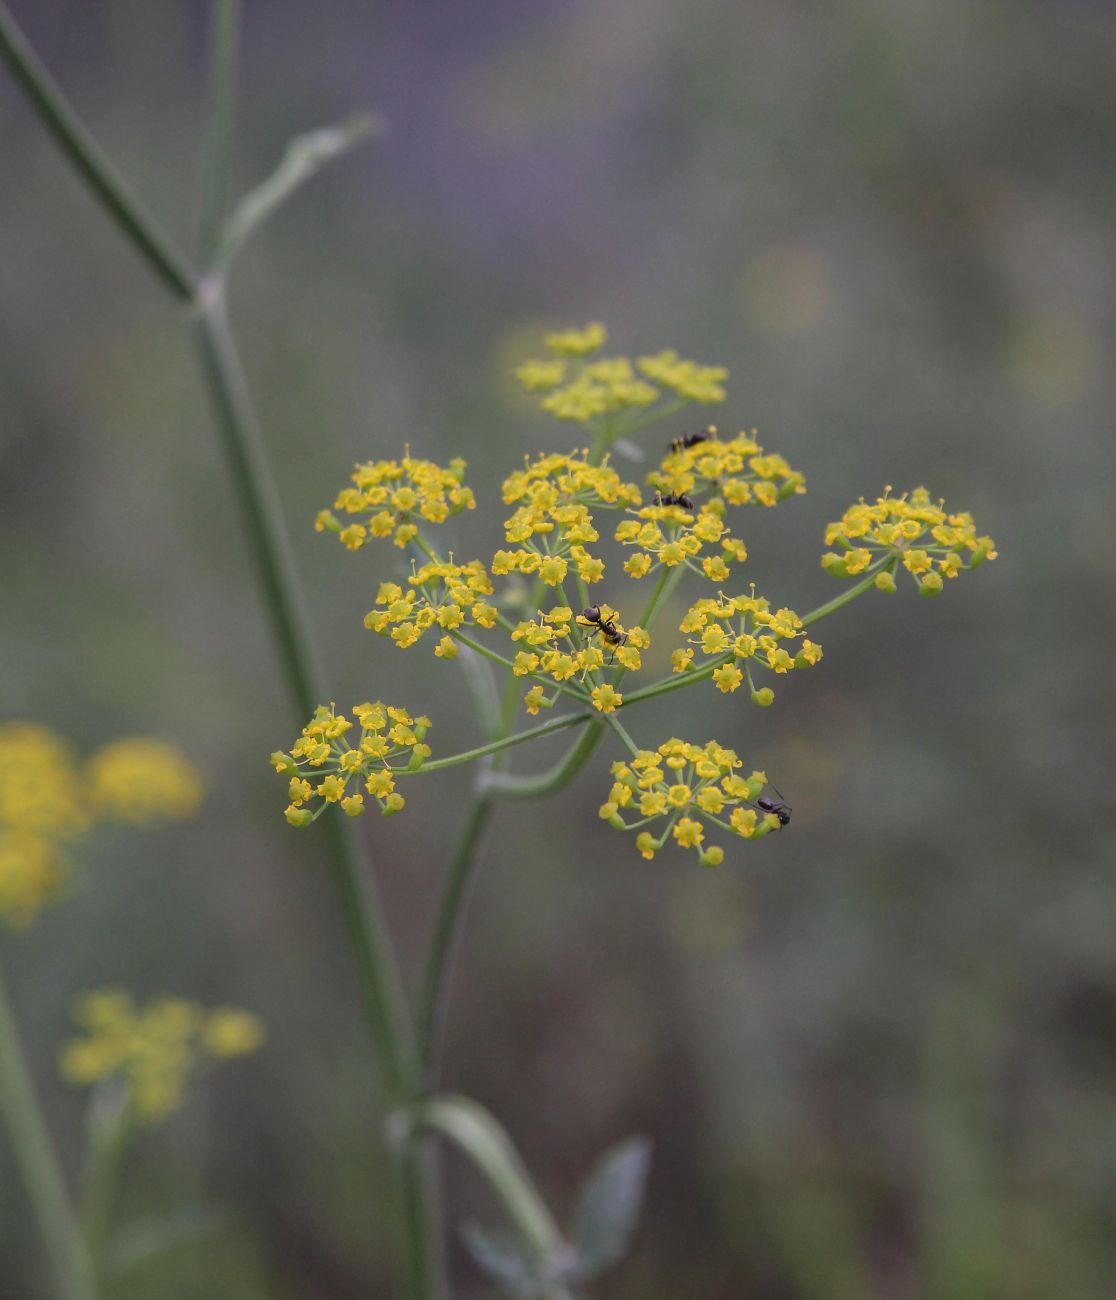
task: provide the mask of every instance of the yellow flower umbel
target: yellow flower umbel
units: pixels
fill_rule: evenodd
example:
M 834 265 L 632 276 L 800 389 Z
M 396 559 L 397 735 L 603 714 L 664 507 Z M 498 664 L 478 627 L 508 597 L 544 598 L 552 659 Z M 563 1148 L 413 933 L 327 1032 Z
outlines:
M 432 751 L 422 740 L 432 724 L 427 716 L 414 718 L 405 710 L 377 702 L 354 706 L 352 711 L 359 728 L 359 743 L 351 746 L 347 734 L 355 726 L 349 718 L 336 713 L 335 706 L 320 706 L 289 752 L 275 751 L 270 760 L 276 771 L 288 779 L 289 804 L 284 815 L 295 828 L 310 825 L 329 804 L 338 804 L 346 815 L 357 816 L 365 810 L 364 792 L 372 796 L 385 816 L 402 810 L 406 801 L 394 788 L 397 774 L 417 771 Z
M 927 489 L 920 487 L 897 498 L 890 495 L 890 488 L 871 505 L 862 499 L 847 510 L 841 520 L 828 524 L 824 544 L 841 548 L 822 555 L 822 567 L 834 577 L 855 577 L 876 569 L 876 586 L 883 591 L 895 591 L 893 571 L 899 563 L 909 572 L 922 595 L 937 595 L 942 589 L 943 581 L 998 557 L 993 539 L 977 534 L 972 516 L 967 513 L 946 513 L 943 502 L 933 503 Z
M 100 819 L 138 824 L 191 817 L 199 808 L 202 797 L 202 784 L 197 770 L 177 748 L 157 739 L 137 737 L 119 740 L 106 745 L 88 760 L 85 773 L 90 804 Z
M 657 470 L 648 475 L 648 481 L 660 494 L 698 498 L 713 492 L 709 505 L 721 514 L 725 505 L 737 506 L 753 503 L 768 506 L 806 491 L 804 475 L 792 469 L 781 455 L 764 453 L 754 436 L 742 432 L 729 439 L 721 439 L 715 427 L 710 425 L 703 432 L 676 438 Z
M 769 705 L 775 696 L 769 687 L 755 689 L 750 669 L 754 664 L 779 674 L 815 665 L 822 657 L 822 647 L 804 637 L 802 621 L 793 610 L 782 608 L 772 611 L 766 598 L 756 596 L 754 587 L 750 595 L 699 600 L 689 609 L 680 626 L 694 649 L 678 651 L 672 657 L 675 672 L 685 672 L 691 668 L 695 649 L 704 655 L 721 661 L 713 673 L 714 684 L 723 693 L 733 693 L 747 679 L 754 703 Z
M 684 495 L 678 496 L 659 496 L 655 503 L 630 512 L 635 517 L 619 523 L 614 538 L 625 545 L 636 548 L 623 567 L 632 578 L 640 579 L 662 567 L 673 568 L 684 566 L 713 581 L 721 582 L 731 577 L 730 565 L 743 563 L 747 556 L 746 547 L 740 539 L 730 536 L 719 512 L 709 505 L 696 509 L 692 500 Z M 709 547 L 710 553 L 702 554 Z
M 478 559 L 463 565 L 451 562 L 430 562 L 414 569 L 407 583 L 407 589 L 394 582 L 381 583 L 374 608 L 365 616 L 365 626 L 381 635 L 390 636 L 398 648 L 407 648 L 415 643 L 431 628 L 450 635 L 462 628 L 473 627 L 492 628 L 497 621 L 497 610 L 484 598 L 492 594 L 493 586 L 484 565 Z M 447 652 L 441 638 L 435 653 L 445 658 Z
M 527 361 L 515 373 L 526 391 L 540 394 L 540 407 L 559 418 L 591 426 L 601 420 L 608 420 L 616 436 L 621 436 L 625 425 L 638 419 L 640 423 L 676 411 L 688 403 L 713 403 L 723 401 L 726 369 L 682 359 L 673 350 L 636 358 L 595 356 L 608 340 L 604 326 L 596 322 L 580 330 L 568 330 L 548 335 L 545 341 L 555 358 Z
M 372 539 L 391 537 L 396 546 L 404 547 L 416 537 L 422 522 L 441 523 L 461 510 L 476 508 L 472 490 L 462 484 L 466 463 L 462 458 L 454 458 L 445 469 L 432 462 L 405 456 L 400 460 L 375 461 L 357 465 L 351 477 L 354 486 L 341 490 L 332 508 L 354 518 L 346 526 L 329 510 L 320 511 L 315 522 L 315 530 L 335 532 L 348 549 L 357 550 Z
M 257 1050 L 265 1038 L 262 1022 L 251 1013 L 230 1007 L 207 1011 L 196 1003 L 178 998 L 159 998 L 138 1009 L 129 993 L 111 988 L 85 994 L 74 1006 L 74 1019 L 85 1033 L 64 1046 L 59 1061 L 62 1077 L 75 1086 L 90 1086 L 112 1078 L 124 1085 L 129 1116 L 138 1124 L 147 1125 L 159 1122 L 183 1104 L 188 1075 L 206 1064 L 245 1055 Z
M 767 782 L 766 774 L 757 770 L 745 779 L 735 771 L 743 764 L 734 751 L 711 741 L 702 747 L 673 738 L 654 751 L 640 751 L 635 757 L 612 765 L 613 784 L 607 801 L 600 807 L 600 816 L 619 830 L 640 830 L 635 845 L 643 857 L 650 859 L 672 838 L 682 847 L 697 849 L 701 865 L 714 866 L 723 862 L 723 849 L 705 843 L 705 825 L 712 825 L 729 834 L 749 839 L 762 837 L 781 825 L 775 813 L 758 813 L 751 803 L 760 795 Z M 639 829 L 657 822 L 662 827 L 657 836 L 649 830 Z
M 62 895 L 71 871 L 71 851 L 99 820 L 141 822 L 190 816 L 200 803 L 201 783 L 196 769 L 177 749 L 162 742 L 137 738 L 115 741 L 93 756 L 83 771 L 65 742 L 48 729 L 29 723 L 0 724 L 0 921 L 14 928 L 24 928 L 34 920 L 44 905 Z

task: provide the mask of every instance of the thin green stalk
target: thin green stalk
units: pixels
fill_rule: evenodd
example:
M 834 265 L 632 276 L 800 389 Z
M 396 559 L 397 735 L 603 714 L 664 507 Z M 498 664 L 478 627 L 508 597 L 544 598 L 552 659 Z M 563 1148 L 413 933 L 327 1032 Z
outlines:
M 418 771 L 418 775 L 461 765 L 497 753 L 524 743 L 591 720 L 597 715 L 596 711 L 587 710 L 581 713 L 564 715 L 524 731 L 492 741 L 478 747 L 439 759 L 426 761 Z
M 228 185 L 240 28 L 240 0 L 212 0 L 210 7 L 210 76 L 208 120 L 204 139 L 200 186 L 198 255 L 202 265 L 208 267 L 214 264 L 221 246 Z
M 198 279 L 195 271 L 128 186 L 65 99 L 61 91 L 20 30 L 6 4 L 0 3 L 0 54 L 25 93 L 39 117 L 91 189 L 155 273 L 179 300 L 190 301 L 197 295 Z
M 309 717 L 316 704 L 330 697 L 323 682 L 262 437 L 224 313 L 222 281 L 213 277 L 203 282 L 131 192 L 71 108 L 18 29 L 5 5 L 0 1 L 0 51 L 40 117 L 104 207 L 178 300 L 196 304 L 198 343 L 238 501 L 268 609 L 271 614 L 292 698 L 301 718 Z M 418 1075 L 395 960 L 371 877 L 366 872 L 350 827 L 333 818 L 325 820 L 331 842 L 335 880 L 349 933 L 357 955 L 366 1002 L 390 1100 L 409 1097 Z M 414 1155 L 404 1155 L 400 1190 L 408 1229 L 408 1295 L 425 1300 L 435 1289 L 426 1260 L 425 1196 Z M 224 109 L 215 108 L 210 120 L 224 130 Z M 228 112 L 231 117 L 231 78 L 214 80 L 230 90 Z
M 416 1037 L 420 1066 L 427 1086 L 431 1085 L 438 1072 L 449 971 L 470 889 L 487 829 L 495 808 L 494 799 L 480 794 L 473 802 L 467 814 L 439 902 L 434 928 L 427 951 L 416 1019 Z
M 132 1129 L 128 1097 L 119 1083 L 102 1085 L 95 1090 L 90 1101 L 86 1161 L 81 1200 L 81 1225 L 88 1250 L 96 1266 L 103 1267 L 103 1250 L 110 1231 L 111 1220 L 121 1168 Z
M 881 571 L 893 572 L 898 562 L 898 556 L 890 556 L 870 567 L 864 579 L 838 596 L 802 617 L 802 626 L 809 626 L 848 604 L 859 595 L 874 586 L 877 574 Z
M 93 1266 L 73 1213 L 57 1157 L 51 1142 L 0 974 L 0 1113 L 4 1118 L 16 1164 L 22 1177 L 50 1265 L 58 1300 L 97 1300 Z
M 540 774 L 522 774 L 491 771 L 479 782 L 481 791 L 512 799 L 534 799 L 548 796 L 563 788 L 578 774 L 599 743 L 605 727 L 597 714 L 586 714 L 591 719 L 581 735 L 562 758 L 549 769 Z

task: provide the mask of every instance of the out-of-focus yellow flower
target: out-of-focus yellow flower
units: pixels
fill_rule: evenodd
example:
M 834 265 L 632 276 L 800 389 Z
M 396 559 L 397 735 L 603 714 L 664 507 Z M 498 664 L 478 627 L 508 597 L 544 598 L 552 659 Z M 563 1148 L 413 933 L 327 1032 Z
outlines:
M 84 795 L 77 766 L 69 746 L 53 732 L 34 723 L 14 722 L 0 725 L 0 826 L 60 840 L 73 839 L 87 831 L 92 820 Z
M 57 895 L 63 884 L 66 872 L 65 861 L 56 842 L 32 831 L 0 828 L 0 919 L 14 929 L 23 929 L 34 921 L 40 909 Z
M 117 1077 L 126 1088 L 129 1111 L 136 1124 L 155 1124 L 183 1105 L 187 1077 L 208 1060 L 223 1060 L 257 1051 L 265 1036 L 262 1022 L 249 1012 L 227 1007 L 208 1012 L 198 1004 L 179 998 L 158 998 L 139 1009 L 129 994 L 114 988 L 87 993 L 74 1006 L 74 1019 L 85 1033 L 64 1046 L 58 1060 L 63 1078 L 77 1086 L 88 1086 Z
M 158 739 L 135 737 L 114 741 L 93 754 L 87 762 L 85 774 L 90 804 L 100 819 L 139 824 L 186 818 L 196 813 L 201 804 L 203 789 L 200 773 L 178 748 Z

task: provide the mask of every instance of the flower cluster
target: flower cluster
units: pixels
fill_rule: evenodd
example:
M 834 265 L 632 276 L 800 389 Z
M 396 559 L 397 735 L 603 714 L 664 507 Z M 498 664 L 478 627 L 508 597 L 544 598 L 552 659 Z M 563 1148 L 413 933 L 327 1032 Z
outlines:
M 365 803 L 360 787 L 373 797 L 385 816 L 402 810 L 406 800 L 394 789 L 397 774 L 417 771 L 432 751 L 422 740 L 432 724 L 427 717 L 414 718 L 405 710 L 378 702 L 355 705 L 352 711 L 360 730 L 359 742 L 353 747 L 346 735 L 355 725 L 348 717 L 336 713 L 335 706 L 319 706 L 289 753 L 277 750 L 269 759 L 277 772 L 288 777 L 289 807 L 284 811 L 288 822 L 297 828 L 311 824 L 329 804 L 338 804 L 349 817 L 362 814 Z
M 889 487 L 872 505 L 862 499 L 847 510 L 841 520 L 828 524 L 824 544 L 841 548 L 822 555 L 822 565 L 833 577 L 853 577 L 877 567 L 875 586 L 886 593 L 896 590 L 893 572 L 898 562 L 909 572 L 923 595 L 936 595 L 942 591 L 944 578 L 955 578 L 961 570 L 968 571 L 998 556 L 991 537 L 978 535 L 970 513 L 947 513 L 942 502 L 934 503 L 926 489 L 921 487 L 894 498 Z
M 511 639 L 524 647 L 514 656 L 513 669 L 514 676 L 550 679 L 560 685 L 574 678 L 591 682 L 590 701 L 600 712 L 611 713 L 621 705 L 622 697 L 612 684 L 595 679 L 600 670 L 615 663 L 625 670 L 638 670 L 642 665 L 640 650 L 650 646 L 650 637 L 642 627 L 634 626 L 626 630 L 619 624 L 617 611 L 606 605 L 598 605 L 574 617 L 571 607 L 558 606 L 530 621 L 522 621 L 511 631 Z M 537 684 L 528 690 L 524 700 L 529 713 L 536 715 L 541 707 L 550 707 L 557 695 L 546 698 L 543 686 Z
M 696 510 L 692 501 L 686 496 L 661 496 L 656 503 L 631 512 L 635 517 L 621 522 L 615 531 L 615 539 L 625 545 L 637 548 L 624 565 L 625 572 L 637 580 L 662 567 L 671 568 L 684 565 L 718 583 L 730 577 L 730 564 L 742 564 L 748 556 L 742 540 L 730 536 L 719 511 L 709 506 Z M 719 547 L 714 553 L 701 555 L 705 547 Z
M 743 432 L 730 439 L 721 439 L 713 425 L 701 432 L 677 438 L 657 469 L 648 476 L 648 482 L 663 496 L 700 496 L 707 492 L 715 493 L 713 500 L 736 506 L 753 502 L 771 507 L 790 496 L 805 493 L 805 476 L 791 468 L 783 456 L 765 453 L 754 437 Z
M 48 729 L 28 722 L 0 725 L 0 920 L 19 929 L 31 923 L 44 905 L 60 894 L 71 872 L 71 849 L 99 822 L 110 821 L 146 824 L 193 815 L 201 800 L 201 781 L 196 769 L 176 748 L 154 739 L 132 738 L 111 742 L 82 765 L 64 741 Z
M 381 582 L 374 607 L 364 618 L 364 627 L 391 638 L 400 649 L 414 645 L 431 627 L 452 634 L 464 627 L 492 628 L 497 622 L 498 610 L 482 598 L 492 594 L 492 583 L 484 566 L 478 559 L 463 565 L 451 561 L 430 561 L 413 570 L 406 591 L 396 582 Z M 451 636 L 443 635 L 434 654 L 451 659 L 458 652 Z
M 67 1044 L 59 1055 L 62 1077 L 76 1086 L 88 1086 L 113 1078 L 125 1086 L 129 1116 L 140 1125 L 159 1122 L 182 1105 L 187 1076 L 202 1063 L 241 1056 L 257 1050 L 264 1040 L 263 1024 L 254 1014 L 234 1008 L 219 1008 L 209 1011 L 194 1002 L 178 998 L 159 998 L 138 1009 L 129 993 L 110 988 L 85 994 L 74 1006 L 74 1019 L 85 1033 Z
M 722 661 L 712 672 L 713 683 L 724 693 L 735 692 L 746 678 L 754 702 L 765 707 L 774 700 L 774 692 L 770 687 L 755 688 L 751 675 L 751 665 L 758 665 L 780 674 L 816 664 L 822 657 L 822 647 L 804 637 L 802 620 L 793 610 L 782 608 L 772 611 L 766 598 L 756 596 L 753 587 L 751 595 L 699 600 L 692 605 L 680 624 L 680 631 L 687 634 L 691 648 L 678 649 L 671 655 L 674 672 L 686 672 L 692 669 L 695 651 Z M 780 642 L 793 643 L 799 637 L 803 638 L 797 648 L 792 644 L 790 650 Z M 736 661 L 744 663 L 743 672 Z
M 504 524 L 506 540 L 515 550 L 497 550 L 491 570 L 500 576 L 513 572 L 536 575 L 543 584 L 556 588 L 564 582 L 571 565 L 583 582 L 598 582 L 606 570 L 603 561 L 589 552 L 586 546 L 600 539 L 589 509 L 594 508 L 616 509 L 640 503 L 642 494 L 637 485 L 623 481 L 605 456 L 600 464 L 590 464 L 587 450 L 568 455 L 552 454 L 525 461 L 525 468 L 510 475 L 503 484 L 503 501 L 517 508 Z
M 139 825 L 161 821 L 187 818 L 197 813 L 202 797 L 202 784 L 196 768 L 174 747 L 153 737 L 122 738 L 105 746 L 90 758 L 87 765 L 88 794 L 91 805 L 99 818 Z
M 351 516 L 365 516 L 364 522 L 355 521 L 344 526 L 330 510 L 321 510 L 315 520 L 315 530 L 335 532 L 348 549 L 357 550 L 372 539 L 391 537 L 396 546 L 403 548 L 418 535 L 420 521 L 440 523 L 464 509 L 475 509 L 475 500 L 471 489 L 462 484 L 466 462 L 456 457 L 444 468 L 430 461 L 412 458 L 408 453 L 400 460 L 373 461 L 357 465 L 351 477 L 354 486 L 343 489 L 337 496 L 333 508 Z
M 544 341 L 556 357 L 526 362 L 517 369 L 517 378 L 527 391 L 541 394 L 540 406 L 558 418 L 587 423 L 602 415 L 614 418 L 630 412 L 644 412 L 666 397 L 672 411 L 687 402 L 710 403 L 724 401 L 726 369 L 682 359 L 673 350 L 634 359 L 622 357 L 588 359 L 602 348 L 608 339 L 604 326 L 594 322 L 583 330 L 569 330 L 549 335 Z
M 600 817 L 619 830 L 632 830 L 666 819 L 659 835 L 641 829 L 635 844 L 643 857 L 651 860 L 671 836 L 681 847 L 697 849 L 701 865 L 716 866 L 724 860 L 723 848 L 705 844 L 705 822 L 744 839 L 758 838 L 781 826 L 779 817 L 771 812 L 760 813 L 749 805 L 760 796 L 767 782 L 766 774 L 756 770 L 746 779 L 735 771 L 743 765 L 736 753 L 712 740 L 702 747 L 673 737 L 653 751 L 642 750 L 629 760 L 612 764 L 613 783 L 607 800 L 600 808 Z M 626 821 L 622 811 L 637 819 Z

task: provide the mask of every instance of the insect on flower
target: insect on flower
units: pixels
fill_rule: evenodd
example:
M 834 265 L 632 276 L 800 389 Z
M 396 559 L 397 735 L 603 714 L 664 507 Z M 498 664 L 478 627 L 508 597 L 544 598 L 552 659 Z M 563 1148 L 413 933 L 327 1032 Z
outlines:
M 675 505 L 692 512 L 696 509 L 693 500 L 687 495 L 683 493 L 672 493 L 664 494 L 656 492 L 656 506 L 668 506 Z
M 690 434 L 685 434 L 672 440 L 671 445 L 673 451 L 679 452 L 704 442 L 710 441 L 716 432 L 711 428 L 701 432 Z
M 614 615 L 605 617 L 605 612 L 598 604 L 583 610 L 577 620 L 578 624 L 596 631 L 604 642 L 615 649 L 626 644 L 629 638 L 627 633 L 617 628 Z
M 772 786 L 778 798 L 774 800 L 766 797 L 760 797 L 755 800 L 756 806 L 766 813 L 772 813 L 778 818 L 780 831 L 790 823 L 792 810 L 776 787 Z

